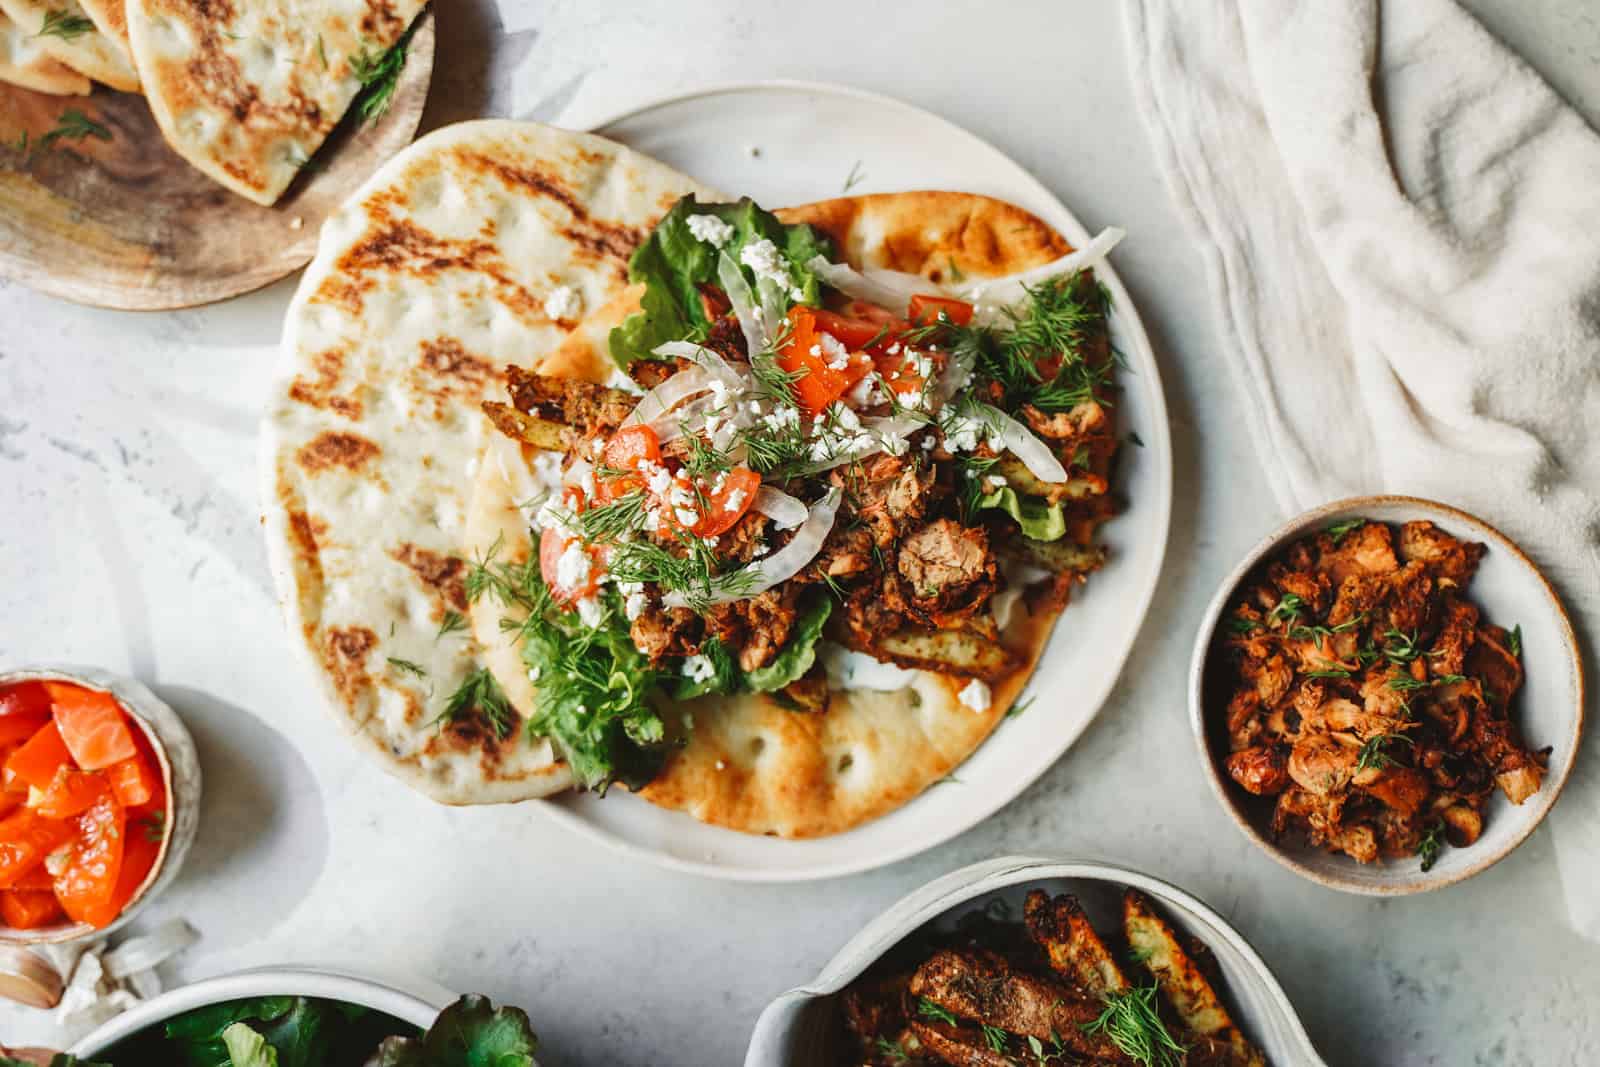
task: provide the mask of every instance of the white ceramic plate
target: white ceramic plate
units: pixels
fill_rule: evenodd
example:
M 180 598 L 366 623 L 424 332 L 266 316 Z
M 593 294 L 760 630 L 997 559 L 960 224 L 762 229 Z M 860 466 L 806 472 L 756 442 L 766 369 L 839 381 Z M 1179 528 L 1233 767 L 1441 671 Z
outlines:
M 1102 528 L 1111 558 L 1073 597 L 1025 695 L 1038 698 L 1025 714 L 1006 720 L 958 771 L 959 783 L 934 788 L 889 815 L 847 833 L 816 840 L 797 841 L 734 833 L 625 795 L 569 794 L 537 805 L 560 821 L 632 854 L 694 873 L 748 881 L 786 881 L 833 877 L 882 866 L 936 845 L 981 821 L 1013 798 L 1053 764 L 1087 726 L 1112 689 L 1150 604 L 1166 546 L 1172 481 L 1170 437 L 1158 370 L 1140 320 L 1113 268 L 1102 265 L 1097 274 L 1113 293 L 1112 338 L 1129 366 L 1119 377 L 1126 394 L 1119 408 L 1120 432 L 1136 431 L 1145 446 L 1124 448 L 1116 488 L 1130 503 L 1127 512 Z M 1043 185 L 995 148 L 935 115 L 883 97 L 829 85 L 764 83 L 712 89 L 647 105 L 595 126 L 598 132 L 650 154 L 715 187 L 775 207 L 839 196 L 854 172 L 850 194 L 935 188 L 974 192 L 1002 198 L 1033 211 L 1080 247 L 1092 235 Z
M 1497 529 L 1458 509 L 1419 498 L 1376 495 L 1333 502 L 1293 518 L 1262 540 L 1219 587 L 1199 631 L 1190 670 L 1190 717 L 1212 790 L 1243 832 L 1274 859 L 1304 877 L 1330 888 L 1366 895 L 1399 895 L 1438 889 L 1478 874 L 1509 854 L 1537 827 L 1556 801 L 1570 773 L 1582 739 L 1584 700 L 1582 661 L 1574 632 L 1556 593 L 1525 554 Z M 1530 750 L 1552 747 L 1542 788 L 1521 805 L 1513 805 L 1497 790 L 1486 805 L 1484 830 L 1478 841 L 1465 848 L 1446 847 L 1426 873 L 1415 858 L 1367 864 L 1302 843 L 1274 840 L 1270 831 L 1271 801 L 1251 797 L 1229 780 L 1221 761 L 1227 749 L 1212 738 L 1222 709 L 1207 704 L 1218 696 L 1208 691 L 1207 672 L 1216 661 L 1212 647 L 1219 618 L 1238 601 L 1234 591 L 1261 560 L 1293 540 L 1354 517 L 1395 524 L 1426 518 L 1457 538 L 1485 543 L 1489 547 L 1465 594 L 1482 609 L 1484 620 L 1508 628 L 1521 626 L 1525 683 L 1510 712 Z
M 1153 899 L 1182 936 L 1199 940 L 1211 950 L 1222 976 L 1219 992 L 1247 1037 L 1259 1046 L 1272 1064 L 1312 1066 L 1323 1064 L 1275 976 L 1246 940 L 1205 904 L 1177 887 L 1139 872 L 1094 861 L 1005 856 L 958 870 L 915 890 L 866 926 L 828 963 L 814 982 L 774 999 L 757 1021 L 744 1067 L 823 1067 L 840 1062 L 838 1005 L 833 997 L 904 939 L 931 925 L 942 926 L 1000 899 L 1020 918 L 1025 893 L 1032 888 L 1078 896 L 1096 929 L 1107 935 L 1121 927 L 1121 896 L 1124 888 L 1134 887 Z

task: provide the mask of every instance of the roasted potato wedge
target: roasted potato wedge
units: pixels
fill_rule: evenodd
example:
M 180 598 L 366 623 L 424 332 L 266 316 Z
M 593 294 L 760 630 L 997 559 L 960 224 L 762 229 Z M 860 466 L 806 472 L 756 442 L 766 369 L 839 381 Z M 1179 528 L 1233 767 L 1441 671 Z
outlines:
M 1092 994 L 1100 995 L 1125 989 L 1128 983 L 1113 954 L 1094 930 L 1077 899 L 1069 896 L 1051 898 L 1041 890 L 1033 890 L 1025 897 L 1024 918 L 1028 934 L 1044 950 L 1052 968 Z
M 926 630 L 907 628 L 882 638 L 873 647 L 860 649 L 904 667 L 976 677 L 992 684 L 1001 681 L 1017 668 L 1016 655 L 993 640 L 984 640 L 981 636 L 957 630 Z

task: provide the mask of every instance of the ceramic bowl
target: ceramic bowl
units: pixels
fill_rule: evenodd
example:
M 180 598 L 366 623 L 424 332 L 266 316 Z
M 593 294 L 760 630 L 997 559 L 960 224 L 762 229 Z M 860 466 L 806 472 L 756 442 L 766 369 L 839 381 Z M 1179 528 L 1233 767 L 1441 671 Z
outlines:
M 850 983 L 901 942 L 931 925 L 949 923 L 1001 899 L 1020 917 L 1023 896 L 1032 888 L 1076 894 L 1098 929 L 1109 930 L 1120 926 L 1122 890 L 1135 887 L 1156 901 L 1181 935 L 1199 940 L 1211 950 L 1223 976 L 1220 990 L 1246 1035 L 1261 1047 L 1271 1063 L 1323 1067 L 1321 1061 L 1286 995 L 1267 965 L 1238 932 L 1202 902 L 1177 887 L 1143 873 L 1095 861 L 1033 857 L 1004 857 L 957 870 L 915 891 L 876 918 L 839 951 L 812 983 L 779 996 L 758 1017 L 744 1067 L 829 1067 L 845 1061 L 845 1051 L 838 1046 L 841 1031 L 840 994 Z
M 154 867 L 122 913 L 108 926 L 97 931 L 86 924 L 65 923 L 23 931 L 0 927 L 0 946 L 26 946 L 58 944 L 86 937 L 103 938 L 130 922 L 139 910 L 174 880 L 197 831 L 202 776 L 193 740 L 178 715 L 145 686 L 134 679 L 91 667 L 49 665 L 26 667 L 0 672 L 0 686 L 26 681 L 63 681 L 112 694 L 143 732 L 157 758 L 168 798 L 167 829 Z
M 93 1058 L 139 1032 L 182 1013 L 219 1002 L 250 997 L 285 995 L 315 997 L 355 1004 L 383 1013 L 425 1030 L 452 997 L 438 989 L 415 994 L 381 982 L 330 971 L 306 969 L 266 968 L 208 979 L 158 995 L 113 1018 L 76 1043 L 68 1052 L 80 1057 Z
M 1524 552 L 1492 526 L 1457 508 L 1424 499 L 1400 496 L 1368 496 L 1341 500 L 1309 511 L 1283 524 L 1254 547 L 1222 583 L 1201 624 L 1191 662 L 1188 697 L 1191 723 L 1211 789 L 1245 835 L 1280 864 L 1323 886 L 1351 893 L 1387 896 L 1424 892 L 1457 883 L 1488 868 L 1514 850 L 1544 818 L 1559 797 L 1579 749 L 1583 729 L 1584 687 L 1582 661 L 1574 630 L 1555 591 Z M 1551 746 L 1546 778 L 1540 790 L 1521 805 L 1511 805 L 1497 790 L 1486 807 L 1483 835 L 1468 848 L 1445 848 L 1427 873 L 1416 860 L 1393 860 L 1367 864 L 1296 841 L 1275 839 L 1270 829 L 1272 800 L 1248 795 L 1230 780 L 1224 766 L 1228 746 L 1221 734 L 1228 692 L 1218 676 L 1223 665 L 1216 634 L 1222 616 L 1237 603 L 1237 592 L 1261 561 L 1301 537 L 1355 517 L 1394 524 L 1427 519 L 1454 537 L 1486 543 L 1488 549 L 1466 595 L 1483 610 L 1484 618 L 1509 629 L 1520 624 L 1525 682 L 1512 711 L 1530 750 Z

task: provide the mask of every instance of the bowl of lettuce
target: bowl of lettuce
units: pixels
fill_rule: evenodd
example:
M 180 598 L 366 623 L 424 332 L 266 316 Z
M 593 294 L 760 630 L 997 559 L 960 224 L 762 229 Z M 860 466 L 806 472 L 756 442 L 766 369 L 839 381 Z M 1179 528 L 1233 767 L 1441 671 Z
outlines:
M 538 1067 L 534 1054 L 538 1042 L 527 1015 L 518 1008 L 492 1006 L 486 997 L 470 995 L 445 1004 L 445 997 L 424 998 L 372 980 L 321 971 L 271 969 L 213 978 L 162 994 L 107 1022 L 52 1062 L 51 1067 L 329 1067 Z

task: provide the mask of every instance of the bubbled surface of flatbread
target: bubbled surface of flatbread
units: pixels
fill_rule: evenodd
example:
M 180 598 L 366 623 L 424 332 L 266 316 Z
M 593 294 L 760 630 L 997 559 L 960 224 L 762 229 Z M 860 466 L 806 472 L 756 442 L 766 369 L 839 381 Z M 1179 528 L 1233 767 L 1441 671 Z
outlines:
M 125 0 L 79 0 L 80 5 L 99 31 L 116 42 L 131 63 L 130 43 L 126 20 Z
M 152 0 L 126 0 L 126 19 L 133 55 L 153 113 L 169 145 L 194 166 L 234 192 L 267 206 L 275 203 L 341 119 L 362 86 L 354 70 L 359 56 L 375 57 L 398 42 L 425 5 L 425 0 Z
M 140 92 L 140 81 L 127 51 L 120 42 L 95 28 L 67 37 L 55 35 L 37 36 L 49 14 L 58 12 L 70 18 L 89 19 L 88 15 L 76 0 L 0 0 L 0 10 L 32 36 L 39 47 L 54 59 L 87 77 L 121 91 Z
M 990 708 L 978 713 L 958 699 L 966 680 L 920 671 L 914 684 L 898 692 L 850 691 L 834 693 L 824 714 L 796 713 L 757 693 L 705 698 L 669 707 L 663 718 L 678 744 L 660 775 L 639 793 L 650 802 L 737 831 L 802 839 L 837 834 L 893 811 L 950 775 L 985 740 L 1013 704 L 1045 647 L 1059 613 L 1029 614 L 1019 606 L 1001 638 L 1025 666 L 994 689 Z M 807 222 L 827 232 L 851 265 L 895 269 L 941 280 L 954 271 L 968 280 L 997 277 L 1047 263 L 1070 251 L 1070 245 L 1037 217 L 1008 203 L 972 194 L 921 191 L 843 198 L 779 210 L 783 222 Z M 533 550 L 527 522 L 517 503 L 528 496 L 515 470 L 519 454 L 495 443 L 492 458 L 482 463 L 468 521 L 469 547 L 480 552 L 495 544 L 508 560 L 525 560 Z M 637 309 L 640 290 L 633 287 L 596 309 L 537 365 L 542 373 L 603 382 L 613 369 L 606 344 L 609 330 Z M 526 715 L 536 695 L 519 658 L 505 655 L 489 661 L 511 699 Z M 507 613 L 483 601 L 472 621 L 482 640 L 492 641 Z
M 39 44 L 37 38 L 0 11 L 0 80 L 38 92 L 54 95 L 84 95 L 90 92 L 91 84 L 88 78 L 50 56 Z
M 546 742 L 530 743 L 520 728 L 502 740 L 474 716 L 447 729 L 435 724 L 444 700 L 485 656 L 466 624 L 441 636 L 443 622 L 468 612 L 464 534 L 470 496 L 489 428 L 479 404 L 504 393 L 504 365 L 530 366 L 559 345 L 567 329 L 544 314 L 544 300 L 558 285 L 576 288 L 588 308 L 599 307 L 625 287 L 627 257 L 665 211 L 686 192 L 714 195 L 677 172 L 604 139 L 530 123 L 486 121 L 449 126 L 422 139 L 386 165 L 328 223 L 286 318 L 280 374 L 268 400 L 261 436 L 264 518 L 270 560 L 289 623 L 306 647 L 335 716 L 388 770 L 443 803 L 491 803 L 545 795 L 570 783 Z

